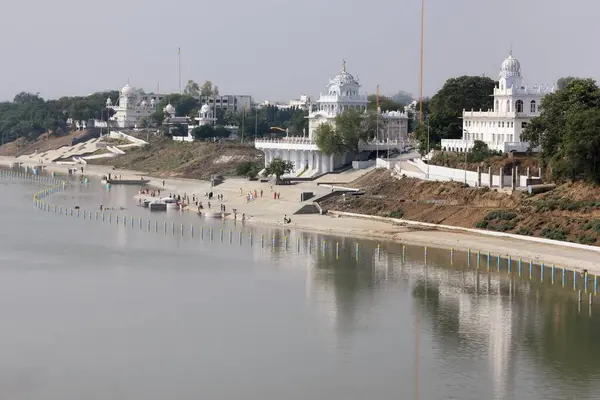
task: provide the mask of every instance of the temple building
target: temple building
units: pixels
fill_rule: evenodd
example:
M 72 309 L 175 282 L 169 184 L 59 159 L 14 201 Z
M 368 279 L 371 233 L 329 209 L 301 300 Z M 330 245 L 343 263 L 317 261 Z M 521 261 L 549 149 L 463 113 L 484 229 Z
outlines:
M 290 161 L 294 164 L 294 169 L 291 175 L 309 177 L 331 172 L 353 161 L 356 155 L 349 153 L 327 155 L 320 151 L 315 141 L 316 129 L 323 124 L 333 124 L 336 116 L 348 109 L 355 109 L 362 112 L 366 112 L 368 102 L 367 95 L 360 92 L 360 85 L 358 80 L 346 70 L 346 63 L 343 62 L 342 70 L 334 77 L 329 79 L 326 93 L 321 93 L 315 107 L 309 106 L 308 125 L 308 132 L 304 136 L 296 137 L 287 137 L 279 139 L 260 139 L 255 142 L 256 148 L 262 150 L 265 154 L 265 168 L 275 157 Z M 381 130 L 378 134 L 379 141 L 373 139 L 372 143 L 361 145 L 361 150 L 368 151 L 374 151 L 380 146 L 402 147 L 408 140 L 408 117 L 406 113 L 398 111 L 381 113 Z
M 106 100 L 106 107 L 114 110 L 114 114 L 110 119 L 110 126 L 123 129 L 133 129 L 137 127 L 140 120 L 153 114 L 156 109 L 157 102 L 152 98 L 149 102 L 143 98 L 142 94 L 127 83 L 120 91 L 119 99 L 115 105 L 110 97 Z
M 187 136 L 181 136 L 173 135 L 173 141 L 180 141 L 191 142 L 195 140 L 194 134 L 194 130 L 199 127 L 207 125 L 213 126 L 216 122 L 216 118 L 213 116 L 213 112 L 211 108 L 208 104 L 204 104 L 199 111 L 198 116 L 194 118 L 195 123 L 191 124 L 187 124 Z
M 501 65 L 498 84 L 493 90 L 493 109 L 485 111 L 469 111 L 463 110 L 463 134 L 462 139 L 443 139 L 441 144 L 442 150 L 462 152 L 472 148 L 476 140 L 485 142 L 490 150 L 505 152 L 523 152 L 529 150 L 529 144 L 521 139 L 521 135 L 525 128 L 532 118 L 539 115 L 541 101 L 544 96 L 555 91 L 555 86 L 534 85 L 530 87 L 522 83 L 521 67 L 519 61 L 513 57 L 511 52 Z

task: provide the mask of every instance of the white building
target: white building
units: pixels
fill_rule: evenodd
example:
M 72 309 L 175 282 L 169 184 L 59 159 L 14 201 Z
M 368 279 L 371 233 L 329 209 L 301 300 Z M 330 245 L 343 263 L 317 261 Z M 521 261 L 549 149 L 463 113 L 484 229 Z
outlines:
M 250 110 L 252 104 L 252 97 L 249 95 L 213 95 L 209 96 L 200 96 L 200 104 L 208 104 L 210 108 L 214 111 L 217 109 L 223 109 L 223 110 L 237 113 L 241 113 L 245 110 Z
M 516 151 L 521 152 L 528 150 L 529 144 L 521 140 L 521 134 L 532 118 L 539 115 L 541 100 L 544 95 L 554 92 L 557 88 L 553 85 L 549 86 L 534 85 L 530 87 L 522 83 L 521 68 L 519 61 L 513 57 L 511 53 L 502 63 L 499 74 L 499 81 L 493 92 L 494 102 L 494 108 L 486 111 L 463 111 L 463 139 L 443 139 L 441 145 L 443 150 L 460 152 L 472 148 L 475 140 L 483 141 L 487 144 L 489 149 L 504 152 Z
M 263 139 L 255 141 L 255 147 L 265 152 L 265 167 L 276 157 L 290 161 L 295 165 L 292 175 L 308 177 L 330 172 L 352 161 L 355 155 L 349 153 L 330 155 L 326 155 L 320 151 L 315 142 L 316 129 L 323 124 L 333 124 L 336 116 L 348 109 L 355 109 L 366 113 L 368 103 L 367 96 L 359 92 L 360 85 L 357 79 L 347 72 L 345 61 L 341 71 L 334 78 L 330 78 L 327 88 L 327 93 L 321 93 L 315 111 L 310 111 L 308 116 L 309 124 L 307 137 L 288 137 L 280 139 Z M 380 133 L 380 139 L 385 138 L 384 143 L 375 141 L 361 146 L 361 150 L 375 150 L 382 145 L 402 147 L 404 138 L 407 138 L 408 118 L 405 112 L 394 111 L 382 114 L 382 125 Z M 389 130 L 386 131 L 387 121 L 390 121 Z
M 110 96 L 106 101 L 106 107 L 115 110 L 114 114 L 110 119 L 110 125 L 118 128 L 127 129 L 131 129 L 136 128 L 140 119 L 148 117 L 153 114 L 156 109 L 157 102 L 153 99 L 148 102 L 143 98 L 141 94 L 128 84 L 120 90 L 119 100 L 114 105 Z
M 187 126 L 187 136 L 173 136 L 173 141 L 181 141 L 190 142 L 194 141 L 194 130 L 199 127 L 207 125 L 214 125 L 216 120 L 213 115 L 213 112 L 208 104 L 204 104 L 199 111 L 198 117 L 193 118 L 196 122 Z M 173 107 L 173 115 L 175 111 Z

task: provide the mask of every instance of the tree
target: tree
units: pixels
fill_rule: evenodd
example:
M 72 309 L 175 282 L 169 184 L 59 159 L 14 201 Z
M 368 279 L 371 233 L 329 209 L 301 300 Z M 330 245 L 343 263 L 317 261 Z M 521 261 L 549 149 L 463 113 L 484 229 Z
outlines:
M 232 132 L 228 129 L 222 126 L 216 126 L 214 130 L 214 133 L 215 137 L 220 138 L 226 138 L 230 137 Z
M 254 162 L 247 161 L 249 162 L 244 162 L 240 164 L 236 167 L 236 174 L 240 176 L 246 177 L 251 179 L 255 177 L 261 169 L 260 165 Z
M 384 96 L 380 96 L 379 101 L 379 105 L 382 111 L 398 111 L 398 110 L 402 111 L 407 103 L 399 103 L 390 98 Z M 368 95 L 368 102 L 367 109 L 373 111 L 377 110 L 377 95 Z
M 184 90 L 184 94 L 186 94 L 190 96 L 197 97 L 200 93 L 200 88 L 198 84 L 194 81 L 192 80 L 188 80 Z
M 169 103 L 175 107 L 176 116 L 190 116 L 196 114 L 198 109 L 200 108 L 200 104 L 198 99 L 188 94 L 180 94 L 176 93 L 168 96 L 165 99 L 161 100 L 157 106 L 157 110 L 162 111 Z
M 402 104 L 409 104 L 414 100 L 414 96 L 410 93 L 403 91 L 398 91 L 397 93 L 391 96 L 391 100 L 392 100 L 397 103 Z
M 460 77 L 448 79 L 443 86 L 427 103 L 430 128 L 430 142 L 439 143 L 442 139 L 462 138 L 462 114 L 463 110 L 487 110 L 493 108 L 493 98 L 490 96 L 497 82 L 489 78 L 478 76 L 460 76 Z M 426 116 L 424 114 L 423 122 Z
M 216 85 L 215 85 L 212 90 L 212 95 L 216 97 L 217 96 L 219 96 L 219 87 Z
M 577 78 L 570 76 L 566 77 L 562 77 L 558 79 L 557 84 L 558 89 L 564 89 L 569 83 Z
M 211 81 L 210 80 L 206 80 L 200 89 L 200 95 L 203 96 L 211 96 L 213 93 L 213 86 Z
M 348 151 L 358 156 L 360 149 L 360 145 L 374 138 L 377 131 L 377 117 L 375 113 L 362 114 L 358 109 L 346 109 L 344 112 L 336 116 L 334 122 L 334 126 L 327 124 L 323 124 L 316 129 L 316 144 L 323 153 L 328 154 L 339 154 Z
M 525 129 L 521 136 L 523 141 L 528 141 L 532 147 L 541 146 L 540 157 L 544 165 L 550 165 L 553 179 L 585 179 L 600 182 L 596 163 L 598 130 L 592 125 L 599 122 L 597 113 L 600 108 L 600 90 L 593 79 L 573 79 L 565 87 L 545 96 L 542 100 L 540 115 L 532 119 Z M 585 122 L 588 117 L 590 122 Z
M 277 181 L 279 181 L 281 177 L 287 173 L 291 172 L 293 170 L 293 166 L 292 162 L 284 160 L 280 158 L 274 158 L 269 165 L 265 168 L 265 175 L 267 176 L 271 175 L 275 175 Z
M 201 140 L 205 140 L 210 139 L 215 137 L 215 132 L 214 128 L 210 125 L 203 125 L 196 128 L 195 128 L 193 133 L 195 138 Z

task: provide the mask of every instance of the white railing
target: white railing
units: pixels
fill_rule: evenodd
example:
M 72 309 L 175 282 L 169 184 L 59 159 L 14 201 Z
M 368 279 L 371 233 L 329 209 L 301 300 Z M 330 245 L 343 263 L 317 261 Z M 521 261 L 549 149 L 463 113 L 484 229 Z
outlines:
M 309 138 L 305 137 L 285 137 L 283 138 L 258 139 L 254 140 L 256 144 L 267 143 L 275 143 L 296 144 L 315 144 L 315 141 Z

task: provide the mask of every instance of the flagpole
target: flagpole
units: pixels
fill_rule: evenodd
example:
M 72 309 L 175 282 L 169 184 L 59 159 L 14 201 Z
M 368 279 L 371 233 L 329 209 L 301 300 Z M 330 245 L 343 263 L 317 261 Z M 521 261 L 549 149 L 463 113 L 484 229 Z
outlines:
M 424 22 L 425 4 L 425 0 L 421 0 L 422 6 L 421 24 L 420 47 L 420 93 L 419 100 L 420 98 L 419 113 L 419 122 L 422 123 L 423 107 L 423 60 L 424 38 Z
M 178 51 L 178 74 L 179 86 L 179 90 L 180 94 L 182 93 L 182 89 L 181 74 L 181 49 L 179 46 Z
M 376 132 L 376 161 L 379 157 L 379 111 L 380 93 L 380 89 L 379 85 L 377 85 L 376 104 L 376 116 L 377 120 L 376 121 L 377 125 Z

